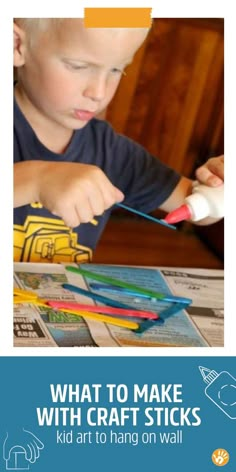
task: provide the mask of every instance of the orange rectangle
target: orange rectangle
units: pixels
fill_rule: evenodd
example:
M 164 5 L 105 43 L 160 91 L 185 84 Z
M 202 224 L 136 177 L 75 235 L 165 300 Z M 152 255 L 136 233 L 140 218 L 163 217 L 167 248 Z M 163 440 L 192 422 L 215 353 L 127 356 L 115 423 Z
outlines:
M 151 17 L 151 8 L 84 8 L 84 24 L 86 28 L 143 28 L 150 28 L 152 20 Z

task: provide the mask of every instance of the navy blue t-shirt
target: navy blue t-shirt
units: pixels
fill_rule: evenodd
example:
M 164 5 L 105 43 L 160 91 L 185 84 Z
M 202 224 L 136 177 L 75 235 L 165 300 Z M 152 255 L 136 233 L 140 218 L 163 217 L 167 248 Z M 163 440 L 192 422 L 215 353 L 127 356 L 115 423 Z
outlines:
M 168 198 L 179 181 L 180 177 L 177 173 L 152 156 L 141 146 L 127 137 L 117 134 L 107 122 L 93 118 L 84 128 L 75 131 L 68 147 L 63 154 L 57 154 L 47 149 L 39 140 L 15 101 L 14 106 L 14 163 L 30 160 L 43 160 L 57 162 L 75 162 L 95 165 L 102 169 L 111 182 L 123 192 L 125 196 L 124 203 L 134 208 L 147 213 L 156 209 Z M 107 210 L 102 216 L 96 217 L 99 223 L 96 227 L 89 223 L 80 225 L 72 230 L 67 227 L 62 220 L 53 215 L 39 203 L 34 203 L 14 209 L 14 257 L 15 261 L 50 262 L 82 262 L 91 260 L 93 252 L 111 213 L 111 209 Z

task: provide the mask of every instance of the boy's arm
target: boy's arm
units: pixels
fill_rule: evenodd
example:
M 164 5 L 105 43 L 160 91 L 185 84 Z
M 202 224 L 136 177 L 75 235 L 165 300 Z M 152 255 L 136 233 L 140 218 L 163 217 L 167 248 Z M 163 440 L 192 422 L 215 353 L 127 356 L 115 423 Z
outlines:
M 38 184 L 38 180 L 42 167 L 43 169 L 44 161 L 25 161 L 14 164 L 14 208 L 20 207 L 30 203 L 38 201 L 38 190 L 37 192 Z
M 53 214 L 63 219 L 66 225 L 73 228 L 77 226 L 81 223 L 87 223 L 95 216 L 103 214 L 106 209 L 123 200 L 124 196 L 122 192 L 112 184 L 101 169 L 93 165 L 68 162 L 37 161 L 38 160 L 21 162 L 14 165 L 14 208 L 35 202 L 39 202 Z
M 196 171 L 196 177 L 200 183 L 214 187 L 220 185 L 224 182 L 224 156 L 220 156 L 218 157 L 209 159 L 203 166 L 199 167 Z M 171 211 L 177 208 L 183 204 L 185 197 L 192 193 L 192 185 L 193 181 L 188 178 L 182 177 L 176 187 L 172 193 L 168 198 L 159 208 L 169 213 Z M 200 225 L 208 225 L 216 222 L 219 220 L 209 217 L 193 223 L 195 224 Z

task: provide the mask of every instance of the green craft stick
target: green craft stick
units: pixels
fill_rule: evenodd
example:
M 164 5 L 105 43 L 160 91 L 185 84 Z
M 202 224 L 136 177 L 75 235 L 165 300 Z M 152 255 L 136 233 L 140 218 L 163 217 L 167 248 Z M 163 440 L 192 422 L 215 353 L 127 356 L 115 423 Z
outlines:
M 91 278 L 91 279 L 106 283 L 112 285 L 135 291 L 138 293 L 150 296 L 152 298 L 161 299 L 165 298 L 165 295 L 161 293 L 143 288 L 120 280 L 116 279 L 100 274 L 99 274 L 71 266 L 66 266 L 66 270 L 83 275 L 83 276 Z

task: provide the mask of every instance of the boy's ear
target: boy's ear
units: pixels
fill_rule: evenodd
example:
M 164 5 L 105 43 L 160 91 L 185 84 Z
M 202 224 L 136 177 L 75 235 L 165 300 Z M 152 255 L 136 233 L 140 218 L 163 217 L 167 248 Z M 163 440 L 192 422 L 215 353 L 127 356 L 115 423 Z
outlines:
M 14 66 L 17 67 L 23 66 L 25 62 L 26 41 L 26 36 L 24 31 L 15 23 L 14 24 Z

